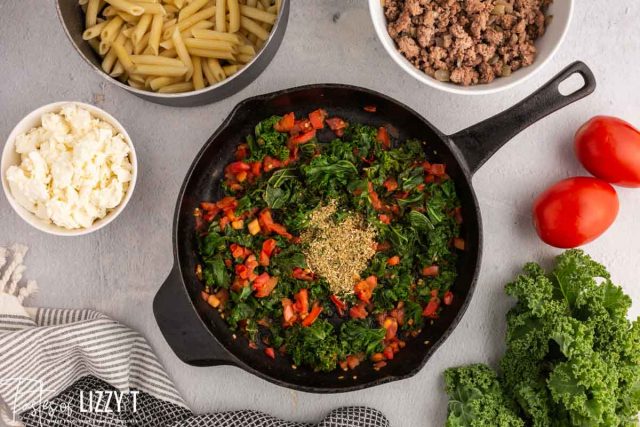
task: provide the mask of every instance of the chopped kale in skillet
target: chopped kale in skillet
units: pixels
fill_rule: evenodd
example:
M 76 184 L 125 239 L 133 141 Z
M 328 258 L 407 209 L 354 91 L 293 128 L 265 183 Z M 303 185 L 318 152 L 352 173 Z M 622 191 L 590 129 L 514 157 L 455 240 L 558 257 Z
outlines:
M 197 276 L 204 284 L 203 298 L 221 313 L 231 328 L 246 336 L 251 348 L 263 347 L 266 357 L 289 356 L 293 364 L 319 370 L 352 369 L 367 358 L 379 370 L 413 337 L 437 317 L 443 306 L 452 304 L 453 294 L 449 289 L 456 277 L 457 251 L 464 250 L 464 241 L 459 237 L 462 216 L 453 181 L 447 176 L 445 165 L 428 162 L 421 142 L 410 139 L 394 146 L 385 128 L 376 128 L 328 116 L 321 108 L 296 121 L 293 113 L 264 119 L 236 150 L 235 161 L 226 166 L 223 187 L 225 195 L 221 200 L 204 202 L 194 211 L 199 242 Z

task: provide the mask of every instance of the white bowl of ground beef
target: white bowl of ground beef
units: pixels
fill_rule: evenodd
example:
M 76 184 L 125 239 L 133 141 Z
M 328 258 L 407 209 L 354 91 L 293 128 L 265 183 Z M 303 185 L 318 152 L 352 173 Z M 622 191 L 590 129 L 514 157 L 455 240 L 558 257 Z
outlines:
M 375 30 L 385 49 L 398 65 L 415 78 L 428 85 L 451 93 L 471 95 L 489 94 L 505 90 L 525 81 L 545 65 L 554 55 L 564 39 L 569 28 L 575 0 L 369 0 L 369 7 Z

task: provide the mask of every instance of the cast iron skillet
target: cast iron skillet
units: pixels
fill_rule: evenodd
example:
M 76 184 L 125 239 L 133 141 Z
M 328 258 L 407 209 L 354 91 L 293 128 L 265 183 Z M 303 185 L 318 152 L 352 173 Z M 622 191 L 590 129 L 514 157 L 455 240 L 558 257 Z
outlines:
M 551 113 L 592 93 L 596 85 L 593 74 L 585 64 L 577 62 L 567 68 L 534 94 L 508 110 L 452 136 L 444 135 L 414 111 L 387 96 L 365 89 L 346 85 L 324 84 L 299 87 L 250 98 L 240 103 L 199 152 L 190 168 L 180 191 L 174 219 L 173 244 L 175 263 L 169 276 L 154 299 L 154 313 L 164 337 L 180 359 L 189 364 L 197 366 L 234 365 L 279 385 L 308 392 L 329 393 L 352 391 L 410 377 L 416 374 L 453 330 L 465 311 L 473 293 L 481 260 L 482 240 L 480 211 L 471 183 L 472 174 L 505 143 L 522 130 Z M 232 160 L 235 148 L 259 121 L 274 114 L 281 115 L 292 110 L 300 117 L 320 107 L 349 121 L 396 128 L 400 139 L 417 138 L 426 142 L 425 149 L 432 160 L 446 163 L 448 174 L 454 179 L 461 202 L 464 221 L 463 235 L 467 247 L 459 262 L 459 276 L 452 288 L 456 296 L 453 305 L 446 308 L 441 317 L 414 339 L 408 340 L 407 345 L 387 366 L 379 371 L 373 370 L 370 363 L 364 363 L 347 374 L 339 370 L 331 373 L 316 373 L 309 369 L 293 368 L 288 358 L 279 357 L 274 361 L 264 356 L 263 351 L 250 349 L 245 338 L 240 336 L 235 340 L 220 315 L 200 298 L 202 286 L 195 277 L 194 270 L 197 263 L 193 211 L 200 201 L 219 198 L 219 183 L 225 165 Z M 559 83 L 578 72 L 586 82 L 582 88 L 566 97 L 558 92 Z M 364 105 L 376 105 L 378 111 L 374 114 L 363 111 Z

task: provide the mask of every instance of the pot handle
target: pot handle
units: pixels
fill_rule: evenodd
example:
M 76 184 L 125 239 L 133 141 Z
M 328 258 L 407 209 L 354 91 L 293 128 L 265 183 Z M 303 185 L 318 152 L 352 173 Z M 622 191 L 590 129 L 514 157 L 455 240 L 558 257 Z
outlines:
M 593 93 L 596 87 L 596 81 L 594 75 L 587 65 L 579 61 L 567 67 L 541 88 L 511 108 L 469 128 L 463 130 L 450 137 L 461 153 L 467 164 L 469 172 L 473 175 L 485 162 L 507 142 L 523 130 L 550 114 Z M 568 95 L 564 95 L 559 92 L 560 84 L 576 73 L 581 75 L 584 80 L 584 86 Z
M 165 339 L 178 358 L 189 365 L 200 366 L 235 365 L 231 355 L 227 351 L 207 329 L 196 312 L 184 288 L 179 267 L 175 264 L 169 275 L 158 291 L 153 302 L 153 310 L 156 321 Z

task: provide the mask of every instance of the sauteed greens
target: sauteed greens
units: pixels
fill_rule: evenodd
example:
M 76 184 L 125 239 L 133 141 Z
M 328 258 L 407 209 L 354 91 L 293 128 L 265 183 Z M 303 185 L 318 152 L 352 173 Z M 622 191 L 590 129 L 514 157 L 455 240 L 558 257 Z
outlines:
M 250 348 L 262 347 L 268 357 L 289 355 L 294 364 L 324 371 L 352 369 L 368 357 L 379 370 L 405 345 L 405 340 L 437 318 L 442 307 L 453 303 L 453 294 L 449 289 L 456 277 L 457 252 L 464 249 L 464 240 L 459 237 L 462 217 L 453 181 L 447 176 L 445 165 L 427 161 L 422 143 L 411 139 L 394 147 L 386 129 L 346 122 L 338 117 L 327 118 L 327 112 L 320 109 L 297 121 L 293 113 L 268 118 L 255 126 L 255 133 L 236 149 L 235 161 L 226 166 L 222 199 L 204 202 L 194 212 L 199 240 L 197 276 L 204 284 L 202 297 L 221 312 L 231 329 L 248 338 Z

